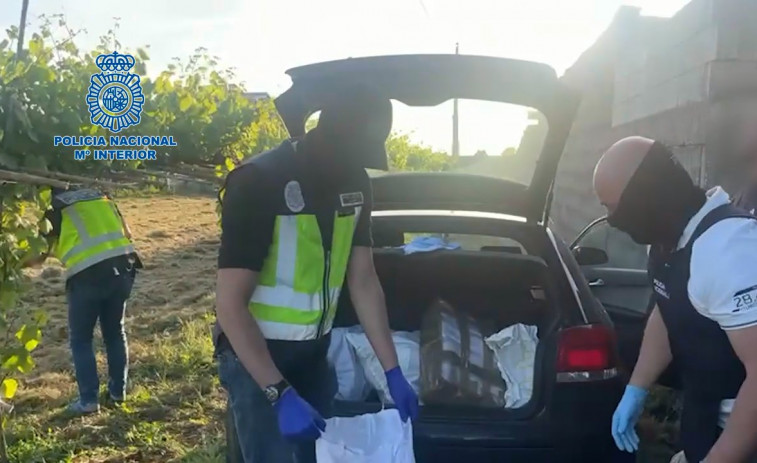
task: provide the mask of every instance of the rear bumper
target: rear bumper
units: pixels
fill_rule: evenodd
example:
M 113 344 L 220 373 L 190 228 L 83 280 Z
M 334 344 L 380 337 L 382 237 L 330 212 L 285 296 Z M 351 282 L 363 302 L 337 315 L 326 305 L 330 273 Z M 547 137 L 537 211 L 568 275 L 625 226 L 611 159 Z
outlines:
M 422 415 L 414 425 L 414 450 L 417 463 L 486 463 L 490 462 L 527 463 L 635 463 L 635 456 L 617 451 L 604 422 L 610 419 L 606 412 L 596 410 L 563 422 L 568 424 L 548 426 L 544 424 L 548 421 L 542 414 L 527 422 L 506 422 L 500 423 L 474 422 L 462 423 L 455 420 L 432 420 Z M 229 410 L 226 423 L 227 441 L 227 462 L 242 462 L 232 418 Z M 338 416 L 347 416 L 378 411 L 379 407 L 369 410 L 370 405 L 337 403 L 334 408 Z M 597 420 L 587 419 L 587 416 L 607 415 Z
M 462 421 L 454 418 L 444 419 L 421 415 L 413 425 L 414 447 L 418 463 L 482 463 L 486 462 L 563 463 L 627 463 L 634 462 L 634 455 L 619 453 L 612 440 L 608 423 L 611 415 L 605 410 L 595 410 L 587 415 L 606 415 L 606 419 L 594 420 L 578 415 L 570 425 L 559 425 L 542 413 L 529 420 L 512 422 L 508 421 L 495 422 L 483 420 Z M 339 416 L 350 416 L 378 411 L 381 407 L 365 404 L 336 403 L 334 412 Z M 562 423 L 567 420 L 557 420 Z
M 637 456 L 618 451 L 612 443 L 605 440 L 601 442 L 591 439 L 581 442 L 575 442 L 565 447 L 498 447 L 481 443 L 475 445 L 459 444 L 433 444 L 416 439 L 414 450 L 417 463 L 483 463 L 487 462 L 528 463 L 634 463 Z

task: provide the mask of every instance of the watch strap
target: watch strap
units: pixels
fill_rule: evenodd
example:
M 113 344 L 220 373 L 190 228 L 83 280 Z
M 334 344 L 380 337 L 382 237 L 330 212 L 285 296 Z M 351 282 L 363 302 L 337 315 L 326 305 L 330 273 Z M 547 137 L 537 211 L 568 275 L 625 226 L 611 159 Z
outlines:
M 282 397 L 284 393 L 291 385 L 284 379 L 283 379 L 277 383 L 271 385 L 266 387 L 266 390 L 274 389 L 276 393 L 271 395 L 267 394 L 266 395 L 268 399 L 271 403 L 275 403 Z

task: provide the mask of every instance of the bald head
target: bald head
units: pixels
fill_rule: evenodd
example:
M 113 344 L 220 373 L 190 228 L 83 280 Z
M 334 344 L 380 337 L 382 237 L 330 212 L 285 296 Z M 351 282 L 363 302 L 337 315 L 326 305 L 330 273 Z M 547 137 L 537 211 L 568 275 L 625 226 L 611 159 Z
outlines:
M 622 139 L 610 147 L 600 159 L 595 168 L 593 182 L 595 191 L 601 203 L 612 213 L 618 205 L 622 194 L 634 174 L 654 144 L 654 140 L 636 136 Z

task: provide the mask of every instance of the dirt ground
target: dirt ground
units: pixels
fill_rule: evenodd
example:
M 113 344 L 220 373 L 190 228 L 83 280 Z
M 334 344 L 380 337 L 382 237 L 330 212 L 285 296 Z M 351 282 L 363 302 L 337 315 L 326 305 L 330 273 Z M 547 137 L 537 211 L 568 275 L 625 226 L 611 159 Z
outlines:
M 23 300 L 31 307 L 45 306 L 51 318 L 44 330 L 42 344 L 34 354 L 37 366 L 20 388 L 15 413 L 8 429 L 9 452 L 14 462 L 224 462 L 224 442 L 222 428 L 225 399 L 213 365 L 210 332 L 212 317 L 218 235 L 214 201 L 210 199 L 169 196 L 118 199 L 119 207 L 130 225 L 146 268 L 139 274 L 128 308 L 127 325 L 130 353 L 130 387 L 128 402 L 120 407 L 106 406 L 99 414 L 82 418 L 72 417 L 64 412 L 65 407 L 76 395 L 67 342 L 66 308 L 62 270 L 57 261 L 49 260 L 42 268 L 31 270 L 32 288 Z M 670 450 L 657 445 L 645 445 L 639 463 L 668 463 Z M 96 338 L 102 385 L 106 380 L 102 346 L 98 333 Z M 646 442 L 654 442 L 660 428 L 652 424 L 642 436 Z
M 215 374 L 209 332 L 212 320 L 218 235 L 214 201 L 210 199 L 163 196 L 118 199 L 119 208 L 132 228 L 136 246 L 145 264 L 137 279 L 127 310 L 127 329 L 130 353 L 130 400 L 121 408 L 106 409 L 98 415 L 84 418 L 71 418 L 61 411 L 76 396 L 67 341 L 67 318 L 62 267 L 50 258 L 43 267 L 31 271 L 33 289 L 24 297 L 27 304 L 45 307 L 50 316 L 41 345 L 34 354 L 37 366 L 20 389 L 9 440 L 11 453 L 19 462 L 66 461 L 84 462 L 107 461 L 222 461 L 221 419 L 224 399 Z M 107 379 L 99 332 L 96 339 L 102 383 Z

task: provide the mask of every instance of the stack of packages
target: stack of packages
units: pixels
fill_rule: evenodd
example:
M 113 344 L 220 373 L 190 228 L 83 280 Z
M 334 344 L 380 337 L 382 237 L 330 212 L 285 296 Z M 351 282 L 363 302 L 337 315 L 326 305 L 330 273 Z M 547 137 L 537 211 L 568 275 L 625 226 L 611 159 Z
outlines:
M 532 396 L 534 365 L 538 341 L 537 327 L 520 324 L 511 325 L 498 332 L 493 322 L 475 319 L 455 309 L 444 300 L 436 300 L 424 315 L 420 332 L 393 332 L 392 336 L 397 352 L 400 367 L 423 404 L 451 404 L 492 408 L 517 408 L 526 404 Z M 361 327 L 357 326 L 348 328 L 334 328 L 328 357 L 335 370 L 338 384 L 337 400 L 360 402 L 367 400 L 374 389 L 383 404 L 392 404 L 383 369 Z
M 493 325 L 485 321 L 479 321 L 456 311 L 445 301 L 437 300 L 425 315 L 421 332 L 421 398 L 425 404 L 448 404 L 471 405 L 483 407 L 504 407 L 506 386 L 499 370 L 494 353 L 485 343 L 485 338 L 496 331 Z

